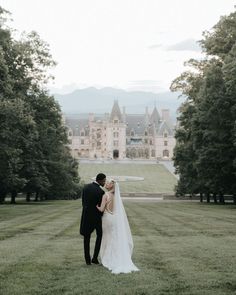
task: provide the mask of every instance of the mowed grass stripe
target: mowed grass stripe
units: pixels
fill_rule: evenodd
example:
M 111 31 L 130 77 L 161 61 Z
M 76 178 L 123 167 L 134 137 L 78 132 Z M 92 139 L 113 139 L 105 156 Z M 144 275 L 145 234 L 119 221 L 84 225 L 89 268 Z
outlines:
M 167 235 L 157 234 L 156 238 L 152 235 L 154 231 L 148 231 L 148 226 L 153 224 L 149 222 L 146 227 L 148 239 L 145 239 L 148 245 L 152 239 L 154 244 L 152 248 L 156 247 L 161 253 L 159 253 L 160 256 L 167 258 L 167 261 L 169 272 L 168 278 L 174 276 L 176 272 L 182 276 L 186 277 L 186 282 L 183 286 L 181 279 L 176 285 L 176 280 L 173 279 L 174 285 L 170 283 L 171 288 L 165 291 L 171 294 L 183 294 L 188 286 L 188 282 L 191 281 L 196 289 L 191 288 L 190 294 L 204 294 L 203 289 L 199 290 L 199 284 L 202 289 L 204 285 L 207 291 L 208 288 L 211 295 L 212 290 L 216 289 L 220 286 L 215 280 L 221 280 L 222 274 L 222 256 L 225 261 L 224 266 L 225 267 L 229 266 L 227 270 L 227 275 L 235 275 L 234 265 L 235 261 L 235 254 L 234 257 L 234 262 L 232 262 L 230 253 L 232 254 L 230 247 L 232 247 L 232 240 L 235 240 L 235 230 L 233 235 L 229 234 L 229 239 L 224 237 L 217 238 L 211 237 L 202 234 L 201 229 L 202 225 L 200 220 L 198 227 L 194 232 L 194 237 L 186 237 L 184 231 L 188 226 L 188 222 L 184 228 L 180 227 L 176 228 L 178 236 L 168 238 Z M 166 210 L 171 204 L 151 204 L 153 205 L 147 204 L 148 209 L 147 211 L 156 209 L 156 219 L 160 220 L 159 218 L 161 212 L 165 212 L 165 208 Z M 149 256 L 155 265 L 161 265 L 160 261 L 155 260 L 158 255 L 155 255 L 155 259 L 153 257 L 147 247 L 147 251 L 144 252 L 148 257 L 143 258 L 146 262 Z M 179 211 L 182 206 L 182 214 L 185 215 L 185 209 L 188 208 L 190 209 L 188 204 L 182 204 L 179 205 Z M 166 230 L 166 225 L 159 222 L 159 227 L 164 231 Z M 143 213 L 150 218 L 148 219 L 153 220 L 153 214 L 145 212 Z M 231 280 L 228 295 L 235 285 Z M 175 228 L 175 223 L 172 222 L 167 225 L 169 227 Z M 198 208 L 199 204 L 191 204 L 193 212 L 193 206 Z M 173 204 L 171 211 L 175 208 Z M 140 210 L 138 210 L 138 216 L 140 215 Z M 197 281 L 192 281 L 193 277 Z M 201 278 L 202 282 L 197 280 Z M 218 274 L 214 273 L 218 270 Z
M 234 294 L 236 277 L 234 266 L 236 262 L 235 250 L 236 238 L 226 217 L 234 219 L 234 210 L 230 207 L 208 206 L 209 213 L 204 209 L 203 218 L 198 219 L 202 205 L 198 203 L 158 203 L 126 201 L 124 203 L 132 230 L 134 242 L 134 249 L 133 260 L 140 269 L 140 272 L 131 274 L 112 275 L 109 271 L 100 266 L 87 267 L 84 262 L 83 253 L 83 241 L 79 233 L 79 227 L 81 207 L 81 200 L 76 201 L 58 201 L 54 203 L 54 208 L 43 209 L 41 219 L 46 220 L 50 211 L 53 211 L 54 218 L 48 220 L 40 225 L 34 225 L 34 230 L 28 233 L 23 233 L 10 239 L 0 242 L 0 289 L 4 295 L 33 294 L 128 294 L 158 294 L 211 295 Z M 8 215 L 14 217 L 14 211 L 20 210 L 19 206 L 13 207 L 9 206 Z M 225 232 L 229 231 L 227 235 L 219 235 L 222 227 L 225 227 Z M 28 206 L 25 213 L 31 215 L 30 209 L 33 206 Z M 219 217 L 215 225 L 213 226 L 217 216 Z M 94 235 L 90 245 L 94 244 Z M 204 226 L 207 232 L 201 231 Z M 196 228 L 192 227 L 196 221 Z M 12 224 L 12 231 L 16 225 Z M 43 206 L 47 207 L 46 201 Z
M 135 214 L 138 216 L 143 215 L 146 220 L 143 224 L 151 223 L 150 229 L 154 232 L 159 232 L 160 235 L 165 236 L 176 236 L 179 234 L 178 230 L 181 229 L 181 232 L 184 232 L 184 234 L 192 235 L 196 235 L 199 228 L 197 224 L 192 223 L 190 218 L 185 218 L 185 212 L 182 212 L 182 216 L 176 216 L 173 212 L 168 203 L 164 204 L 160 206 L 155 206 L 151 203 L 147 203 L 144 207 L 137 208 Z M 148 232 L 149 236 L 152 233 Z
M 77 206 L 72 206 L 70 203 L 70 208 L 66 206 L 66 208 L 59 206 L 55 212 L 55 209 L 51 215 L 47 212 L 46 216 L 42 214 L 42 218 L 37 223 L 28 225 L 32 227 L 30 232 L 21 232 L 17 233 L 17 224 L 15 229 L 14 227 L 9 233 L 9 238 L 1 241 L 0 246 L 0 251 L 2 255 L 5 259 L 3 261 L 10 265 L 11 261 L 15 265 L 18 259 L 21 263 L 29 255 L 35 251 L 38 251 L 39 248 L 44 246 L 47 241 L 54 238 L 66 229 L 71 227 L 75 222 L 74 218 L 77 214 L 77 223 L 79 218 L 79 211 Z M 11 257 L 7 256 L 7 251 L 13 254 Z M 1 264 L 0 269 L 5 265 L 6 264 Z M 11 235 L 13 231 L 14 235 Z M 77 203 L 72 203 L 74 205 Z
M 159 208 L 147 203 L 144 209 L 139 209 L 144 211 L 150 220 L 155 220 L 158 218 L 159 223 L 158 226 L 159 232 L 163 231 L 163 235 L 178 236 L 179 234 L 184 235 L 198 235 L 223 236 L 230 236 L 235 234 L 235 222 L 231 222 L 236 219 L 233 215 L 231 218 L 225 217 L 219 218 L 217 215 L 218 210 L 216 210 L 215 214 L 210 214 L 208 216 L 207 212 L 203 212 L 200 216 L 198 209 L 203 204 L 195 204 L 197 208 L 191 213 L 191 207 L 193 207 L 193 204 L 185 203 L 184 204 L 186 210 L 181 211 L 181 207 L 183 209 L 183 205 L 178 203 L 174 206 L 169 203 L 162 204 Z M 136 212 L 137 216 L 141 214 L 140 210 L 139 212 Z M 228 209 L 231 210 L 232 206 L 228 206 Z M 154 229 L 156 225 L 154 223 L 152 229 Z M 223 211 L 221 215 L 224 215 Z M 224 229 L 227 228 L 227 231 Z M 163 226 L 163 230 L 161 229 Z
M 10 227 L 15 224 L 16 224 L 20 221 L 21 225 L 23 223 L 27 223 L 28 221 L 35 220 L 40 217 L 49 214 L 53 214 L 54 212 L 58 212 L 58 204 L 55 209 L 53 202 L 48 201 L 46 206 L 44 206 L 45 202 L 31 203 L 25 203 L 22 199 L 19 201 L 17 200 L 18 203 L 15 205 L 11 205 L 7 204 L 1 205 L 0 228 L 0 229 L 5 228 L 9 225 Z M 9 215 L 9 206 L 15 207 L 16 206 L 18 207 L 16 211 L 14 216 Z M 1 221 L 4 221 L 4 223 L 2 222 Z
M 23 233 L 28 233 L 35 230 L 38 226 L 44 225 L 45 223 L 50 222 L 56 219 L 62 215 L 65 215 L 66 213 L 70 214 L 70 210 L 69 212 L 68 209 L 60 210 L 58 213 L 58 209 L 54 209 L 46 212 L 47 213 L 45 216 L 45 211 L 41 212 L 41 214 L 36 217 L 31 215 L 25 221 L 25 217 L 22 223 L 18 223 L 17 221 L 12 230 L 12 225 L 9 225 L 0 229 L 0 240 L 3 240 L 14 237 L 16 235 L 25 234 Z

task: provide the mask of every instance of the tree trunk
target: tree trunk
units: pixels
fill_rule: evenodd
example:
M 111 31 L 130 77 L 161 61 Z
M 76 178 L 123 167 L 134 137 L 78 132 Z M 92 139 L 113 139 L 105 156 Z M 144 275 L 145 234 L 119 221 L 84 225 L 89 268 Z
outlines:
M 29 202 L 31 201 L 30 196 L 31 198 L 31 193 L 29 192 L 27 192 L 26 197 L 26 201 Z
M 217 203 L 217 194 L 215 192 L 213 195 L 214 203 Z
M 210 194 L 208 193 L 206 194 L 207 202 L 208 203 L 210 203 Z
M 37 202 L 39 198 L 39 192 L 36 192 L 35 195 L 35 200 L 33 201 Z
M 11 202 L 9 203 L 14 204 L 16 203 L 15 199 L 17 196 L 17 192 L 16 191 L 12 191 L 11 194 Z
M 203 202 L 203 195 L 204 194 L 200 193 L 200 202 Z
M 3 204 L 5 202 L 6 194 L 7 193 L 1 193 L 0 198 L 0 204 Z
M 219 201 L 221 204 L 225 204 L 225 201 L 224 196 L 221 192 L 219 196 Z

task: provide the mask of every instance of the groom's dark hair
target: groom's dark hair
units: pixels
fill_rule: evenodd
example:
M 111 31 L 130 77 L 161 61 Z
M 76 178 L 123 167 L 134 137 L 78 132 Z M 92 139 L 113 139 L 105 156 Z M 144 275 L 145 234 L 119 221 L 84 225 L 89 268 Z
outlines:
M 106 178 L 106 175 L 102 173 L 98 173 L 100 174 L 97 174 L 96 179 L 96 181 L 98 181 L 102 180 Z

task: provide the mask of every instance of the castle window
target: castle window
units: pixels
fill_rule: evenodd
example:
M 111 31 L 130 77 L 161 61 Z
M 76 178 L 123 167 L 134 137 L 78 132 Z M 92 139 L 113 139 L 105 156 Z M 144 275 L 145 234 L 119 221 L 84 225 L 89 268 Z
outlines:
M 68 134 L 71 138 L 73 135 L 72 130 L 71 132 L 70 130 Z
M 85 136 L 84 130 L 83 132 L 82 130 L 80 135 L 82 136 Z
M 150 145 L 154 144 L 153 143 L 152 139 L 151 141 L 150 139 Z
M 169 157 L 169 151 L 167 150 L 163 150 L 163 157 Z
M 114 122 L 114 124 L 120 123 L 118 122 L 120 121 L 116 119 L 112 122 Z
M 167 132 L 164 132 L 163 136 L 166 138 L 168 136 Z
M 145 139 L 145 144 L 149 143 L 148 142 L 148 139 Z
M 152 150 L 151 152 L 151 156 L 154 157 L 155 157 L 155 150 Z
M 145 130 L 145 136 L 149 135 L 148 134 L 147 130 L 146 132 Z
M 116 147 L 118 146 L 118 140 L 114 140 L 113 142 L 113 146 Z
M 131 136 L 134 136 L 134 131 L 131 131 Z
M 117 132 L 113 132 L 113 136 L 114 138 L 118 138 L 119 137 L 119 133 Z
M 164 141 L 164 146 L 168 146 L 168 141 Z
M 84 145 L 84 139 L 81 139 L 81 145 Z

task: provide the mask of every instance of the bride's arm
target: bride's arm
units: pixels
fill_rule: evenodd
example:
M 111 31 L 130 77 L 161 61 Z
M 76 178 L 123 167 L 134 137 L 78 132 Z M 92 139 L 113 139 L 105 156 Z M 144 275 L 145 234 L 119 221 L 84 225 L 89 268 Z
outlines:
M 106 192 L 103 196 L 102 201 L 100 206 L 96 205 L 98 206 L 96 206 L 99 211 L 104 212 L 106 203 L 107 203 L 107 197 Z

